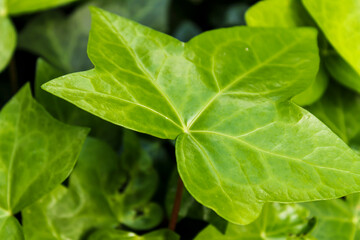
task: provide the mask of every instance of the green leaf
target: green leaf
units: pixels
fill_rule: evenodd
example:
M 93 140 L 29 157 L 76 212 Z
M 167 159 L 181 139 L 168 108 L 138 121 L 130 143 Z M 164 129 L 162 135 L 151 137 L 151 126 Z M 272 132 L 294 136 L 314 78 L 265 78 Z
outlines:
M 156 174 L 143 152 L 130 144 L 125 146 L 136 152 L 127 161 L 132 162 L 131 168 L 133 172 L 127 172 L 126 164 L 118 156 L 107 144 L 94 138 L 87 138 L 77 164 L 69 180 L 69 188 L 60 187 L 53 192 L 23 211 L 24 230 L 27 239 L 39 240 L 44 239 L 80 239 L 93 228 L 116 227 L 121 223 L 132 228 L 144 230 L 152 228 L 159 224 L 162 219 L 162 213 L 159 205 L 149 202 L 156 188 Z M 125 140 L 133 141 L 135 137 L 128 136 Z M 140 154 L 139 158 L 135 158 L 136 154 Z
M 229 224 L 225 234 L 220 233 L 217 229 L 210 225 L 200 232 L 194 240 L 215 240 L 219 239 L 226 240 L 252 240 L 275 239 L 289 239 L 293 236 L 291 239 L 303 239 L 300 233 L 307 226 L 309 218 L 308 219 L 309 214 L 307 210 L 298 205 L 292 205 L 278 204 L 268 204 L 264 206 L 261 216 L 254 222 L 248 225 L 244 226 Z
M 20 224 L 16 218 L 12 216 L 7 212 L 1 209 L 0 210 L 0 239 L 13 240 L 24 240 L 24 237 L 21 225 Z
M 283 27 L 288 28 L 306 26 L 313 26 L 315 25 L 299 0 L 267 0 L 265 1 L 261 1 L 251 7 L 246 14 L 246 21 L 249 26 L 260 27 Z M 308 89 L 294 97 L 293 101 L 301 106 L 310 105 L 320 99 L 327 86 L 328 78 L 325 69 L 321 65 L 318 74 L 315 80 Z
M 67 178 L 74 166 L 84 140 L 88 132 L 88 129 L 66 125 L 54 119 L 31 97 L 30 86 L 26 84 L 0 112 L 0 194 L 0 208 L 15 214 L 47 193 Z
M 35 83 L 35 94 L 36 98 L 47 110 L 50 113 L 56 118 L 61 121 L 68 124 L 75 125 L 83 126 L 91 128 L 91 135 L 107 141 L 110 144 L 115 147 L 118 147 L 118 139 L 121 138 L 122 129 L 115 125 L 105 121 L 80 109 L 65 101 L 41 89 L 41 85 L 49 81 L 50 80 L 65 74 L 65 73 L 54 67 L 40 58 L 37 62 L 36 74 Z
M 0 72 L 6 67 L 11 58 L 15 48 L 16 42 L 16 32 L 14 27 L 10 19 L 0 14 L 0 32 L 2 33 L 2 37 L 0 39 Z
M 359 223 L 360 194 L 355 194 L 350 196 L 347 196 L 345 200 L 339 199 L 328 201 L 323 201 L 308 203 L 303 204 L 303 206 L 309 209 L 311 213 L 317 220 L 317 224 L 312 233 L 315 238 L 319 240 L 347 240 L 358 239 L 360 238 Z
M 105 230 L 100 230 L 92 234 L 89 238 L 89 240 L 104 240 L 102 239 L 111 240 L 180 240 L 179 236 L 175 233 L 167 229 L 159 230 L 154 231 L 141 236 L 139 236 L 134 233 L 121 230 L 109 229 L 103 229 Z
M 89 5 L 94 5 L 145 24 L 161 31 L 167 31 L 167 22 L 169 0 L 98 0 L 85 4 L 78 8 L 69 16 L 65 15 L 59 11 L 45 13 L 36 17 L 31 21 L 26 26 L 19 36 L 19 45 L 20 47 L 43 57 L 53 65 L 68 73 L 78 71 L 88 70 L 92 65 L 86 54 L 86 49 L 88 36 L 90 29 L 90 18 Z
M 319 0 L 315 1 L 311 0 L 302 0 L 302 1 L 306 8 L 324 33 L 329 41 L 339 53 L 356 71 L 360 76 L 360 20 L 360 2 L 357 0 L 331 1 L 325 0 Z
M 7 12 L 11 15 L 15 15 L 27 13 L 37 11 L 43 10 L 56 7 L 67 4 L 72 2 L 79 1 L 77 0 L 50 0 L 52 1 L 46 0 L 5 0 L 6 2 Z
M 176 155 L 179 172 L 187 189 L 197 201 L 210 208 L 229 221 L 242 224 L 248 223 L 257 218 L 264 203 L 270 201 L 293 202 L 335 198 L 360 190 L 360 174 L 357 167 L 360 159 L 348 146 L 310 113 L 287 100 L 303 91 L 311 84 L 318 70 L 318 57 L 315 31 L 311 29 L 278 29 L 237 27 L 212 31 L 201 34 L 185 44 L 175 39 L 128 20 L 98 9 L 93 9 L 93 25 L 89 42 L 88 53 L 96 69 L 59 78 L 43 85 L 44 89 L 71 102 L 79 107 L 116 124 L 161 138 L 176 139 Z

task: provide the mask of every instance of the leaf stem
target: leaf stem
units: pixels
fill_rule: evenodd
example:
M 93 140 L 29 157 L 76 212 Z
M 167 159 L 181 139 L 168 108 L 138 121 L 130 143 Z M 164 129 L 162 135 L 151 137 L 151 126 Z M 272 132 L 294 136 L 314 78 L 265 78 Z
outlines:
M 179 176 L 178 180 L 176 194 L 175 198 L 172 212 L 171 217 L 169 224 L 169 229 L 173 231 L 175 230 L 179 212 L 180 210 L 181 203 L 184 186 L 183 182 Z
M 15 94 L 17 92 L 18 88 L 18 84 L 17 71 L 15 59 L 15 56 L 13 56 L 12 60 L 11 60 L 9 68 L 10 76 L 11 85 L 12 93 Z

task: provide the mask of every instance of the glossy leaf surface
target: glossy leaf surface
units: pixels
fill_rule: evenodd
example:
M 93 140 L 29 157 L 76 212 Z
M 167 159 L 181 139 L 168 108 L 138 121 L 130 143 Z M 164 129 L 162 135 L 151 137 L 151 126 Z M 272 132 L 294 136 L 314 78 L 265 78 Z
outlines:
M 73 2 L 77 1 L 79 0 L 50 0 L 52 1 L 46 0 L 4 0 L 6 1 L 7 11 L 10 15 L 15 15 L 27 13 L 37 11 L 43 10 L 63 5 Z
M 319 62 L 316 43 L 316 32 L 311 29 L 279 29 L 238 27 L 207 32 L 194 38 L 186 44 L 136 23 L 98 9 L 93 9 L 93 25 L 89 42 L 88 53 L 96 69 L 62 77 L 43 85 L 44 89 L 108 121 L 161 138 L 176 139 L 176 153 L 178 169 L 188 191 L 202 204 L 216 211 L 219 215 L 232 222 L 244 224 L 253 221 L 260 214 L 263 203 L 269 201 L 293 202 L 335 198 L 360 190 L 359 157 L 322 123 L 305 110 L 287 100 L 308 88 L 317 73 Z
M 111 240 L 180 240 L 179 236 L 175 233 L 171 231 L 166 229 L 162 230 L 158 230 L 139 236 L 134 233 L 121 230 L 109 229 L 105 230 L 100 230 L 96 232 L 89 237 L 89 240 L 104 240 L 102 239 Z
M 0 14 L 0 30 L 1 34 L 0 41 L 0 72 L 5 68 L 10 60 L 16 45 L 16 32 L 14 27 L 10 19 Z
M 59 11 L 49 12 L 38 16 L 29 23 L 20 34 L 19 39 L 19 46 L 34 53 L 43 57 L 53 65 L 61 69 L 67 73 L 91 69 L 92 65 L 86 54 L 86 50 L 91 21 L 89 9 L 89 5 L 94 5 L 145 24 L 160 31 L 167 31 L 167 26 L 168 10 L 169 0 L 95 0 L 87 3 L 77 9 L 68 17 Z
M 308 26 L 314 26 L 313 22 L 299 0 L 267 0 L 265 1 L 261 1 L 251 7 L 246 14 L 246 21 L 249 26 L 260 27 L 284 27 L 286 28 Z M 325 69 L 321 65 L 318 74 L 316 78 L 307 90 L 299 94 L 293 98 L 294 102 L 302 106 L 311 104 L 318 100 L 322 95 L 326 88 L 328 80 Z
M 319 0 L 315 1 L 311 0 L 302 0 L 306 8 L 315 20 L 330 42 L 340 54 L 357 72 L 360 76 L 360 1 L 356 0 L 333 1 L 323 0 Z
M 321 240 L 355 240 L 360 238 L 360 232 L 359 228 L 360 224 L 360 213 L 359 209 L 360 205 L 360 194 L 355 194 L 353 195 L 347 196 L 345 200 L 339 199 L 328 201 L 322 201 L 303 204 L 303 206 L 309 209 L 311 213 L 317 220 L 317 224 L 314 229 L 312 234 L 316 239 Z
M 66 125 L 54 119 L 45 111 L 43 107 L 32 98 L 29 85 L 27 83 L 0 112 L 0 208 L 15 214 L 38 199 L 42 196 L 49 192 L 68 177 L 74 166 L 89 129 Z
M 309 213 L 303 208 L 297 205 L 268 204 L 264 206 L 261 216 L 254 222 L 248 225 L 242 226 L 233 224 L 229 224 L 225 234 L 221 234 L 217 229 L 210 225 L 203 230 L 194 240 L 216 240 L 220 239 L 225 240 L 272 240 L 270 239 L 284 240 L 292 238 L 290 239 L 296 239 L 295 236 L 300 240 L 302 230 L 307 227 Z
M 103 142 L 89 137 L 85 143 L 77 165 L 70 177 L 68 189 L 61 186 L 55 191 L 23 211 L 24 226 L 26 239 L 79 239 L 90 230 L 94 228 L 115 227 L 122 223 L 134 229 L 149 229 L 157 225 L 162 219 L 162 213 L 157 204 L 149 202 L 156 188 L 156 174 L 145 156 L 136 158 L 142 151 L 133 146 L 128 146 L 131 150 L 135 150 L 133 157 L 124 154 L 132 164 L 131 168 L 133 172 L 128 172 L 126 167 L 122 166 L 123 162 L 111 148 Z M 127 141 L 132 141 L 130 135 Z

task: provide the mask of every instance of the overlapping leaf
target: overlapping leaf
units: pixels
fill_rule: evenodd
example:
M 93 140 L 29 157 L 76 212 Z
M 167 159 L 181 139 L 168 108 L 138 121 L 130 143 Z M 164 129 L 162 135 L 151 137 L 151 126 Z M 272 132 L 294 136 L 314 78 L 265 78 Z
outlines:
M 128 20 L 98 9 L 93 9 L 93 25 L 89 42 L 88 53 L 96 69 L 62 77 L 44 85 L 44 89 L 108 121 L 161 138 L 176 139 L 176 153 L 179 172 L 188 191 L 201 203 L 214 210 L 221 216 L 234 223 L 249 223 L 258 216 L 264 203 L 270 201 L 293 202 L 335 198 L 360 190 L 360 159 L 347 145 L 311 114 L 287 100 L 309 87 L 318 70 L 316 32 L 311 29 L 279 29 L 238 27 L 213 31 L 201 34 L 185 44 L 168 36 Z
M 249 26 L 266 27 L 284 27 L 288 28 L 292 27 L 313 26 L 315 25 L 299 0 L 268 0 L 266 1 L 262 1 L 256 4 L 249 9 L 246 14 L 246 21 Z M 308 89 L 293 98 L 294 102 L 300 105 L 309 105 L 317 101 L 323 94 L 326 88 L 328 80 L 325 69 L 321 65 L 318 74 L 315 80 Z
M 25 238 L 24 237 L 21 226 L 16 218 L 10 215 L 9 214 L 8 212 L 1 209 L 0 210 L 0 239 L 15 240 L 22 240 Z
M 360 238 L 360 229 L 359 231 L 360 221 L 359 222 L 360 213 L 359 209 L 360 203 L 360 194 L 353 194 L 355 195 L 348 196 L 344 199 L 339 199 L 328 201 L 324 201 L 302 204 L 309 209 L 311 213 L 317 220 L 317 224 L 312 234 L 316 239 L 321 240 L 355 240 Z
M 312 237 L 307 235 L 309 223 L 309 214 L 307 210 L 298 205 L 266 204 L 261 215 L 255 222 L 245 226 L 241 226 L 233 224 L 229 224 L 225 234 L 220 233 L 217 229 L 210 225 L 198 234 L 195 240 L 216 240 L 220 239 L 225 240 L 246 240 L 289 239 L 307 240 L 313 239 Z
M 69 188 L 61 186 L 53 192 L 28 208 L 23 213 L 23 219 L 25 235 L 27 239 L 39 240 L 44 239 L 80 239 L 93 229 L 115 227 L 123 224 L 134 229 L 150 229 L 157 225 L 162 219 L 162 212 L 159 205 L 149 202 L 156 188 L 156 174 L 149 161 L 142 151 L 133 146 L 133 138 L 129 136 L 124 139 L 131 142 L 127 145 L 129 151 L 135 150 L 134 154 L 125 161 L 132 162 L 130 173 L 124 165 L 124 159 L 120 160 L 116 153 L 105 143 L 90 137 L 86 142 L 75 169 L 70 177 Z M 128 153 L 123 157 L 129 157 Z
M 86 49 L 90 27 L 90 19 L 89 5 L 97 6 L 118 14 L 135 20 L 163 32 L 167 30 L 169 0 L 94 0 L 79 7 L 71 16 L 65 16 L 61 11 L 44 13 L 43 15 L 38 16 L 29 23 L 21 33 L 19 37 L 19 46 L 43 57 L 53 65 L 68 73 L 78 71 L 88 70 L 92 65 L 86 54 Z

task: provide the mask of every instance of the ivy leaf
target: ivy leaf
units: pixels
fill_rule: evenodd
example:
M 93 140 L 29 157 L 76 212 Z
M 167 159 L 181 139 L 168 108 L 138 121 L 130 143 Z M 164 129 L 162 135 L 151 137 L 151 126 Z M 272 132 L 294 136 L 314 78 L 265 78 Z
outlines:
M 101 240 L 105 239 L 110 240 L 117 240 L 121 239 L 132 240 L 180 240 L 179 236 L 175 233 L 169 230 L 165 229 L 158 230 L 139 236 L 134 233 L 121 230 L 109 229 L 103 229 L 105 230 L 100 230 L 92 234 L 89 238 L 89 240 Z
M 246 21 L 249 26 L 260 27 L 282 27 L 289 28 L 294 27 L 311 26 L 315 25 L 299 0 L 268 0 L 266 1 L 260 1 L 249 9 L 246 14 Z M 302 106 L 311 104 L 319 100 L 327 87 L 328 79 L 324 67 L 320 66 L 318 74 L 315 80 L 308 89 L 293 98 L 294 102 Z
M 69 16 L 64 15 L 61 11 L 56 11 L 45 13 L 36 17 L 31 21 L 26 26 L 19 36 L 19 45 L 20 47 L 43 57 L 53 65 L 68 73 L 78 71 L 88 70 L 92 65 L 86 54 L 86 49 L 90 27 L 90 19 L 89 5 L 94 5 L 135 20 L 141 22 L 158 30 L 163 31 L 167 31 L 167 18 L 168 14 L 169 0 L 99 0 L 91 1 L 78 8 Z
M 229 224 L 225 234 L 220 233 L 217 229 L 210 225 L 200 232 L 194 240 L 213 240 L 217 239 L 228 240 L 252 240 L 275 239 L 311 239 L 306 237 L 301 232 L 307 227 L 309 219 L 309 212 L 304 208 L 298 205 L 291 205 L 279 204 L 273 203 L 275 204 L 266 204 L 260 217 L 254 222 L 248 225 L 244 226 L 232 224 Z
M 309 209 L 311 213 L 317 220 L 317 224 L 312 233 L 315 238 L 319 240 L 342 240 L 359 239 L 360 235 L 359 226 L 359 218 L 360 194 L 352 194 L 354 195 L 347 196 L 345 200 L 341 199 L 337 199 L 329 201 L 323 201 L 308 203 L 303 204 L 303 206 Z
M 38 199 L 42 196 L 49 192 L 68 177 L 74 166 L 84 140 L 88 132 L 88 129 L 66 125 L 54 119 L 32 98 L 29 85 L 27 83 L 16 95 L 0 112 L 0 180 L 0 208 L 12 214 L 15 214 Z
M 358 164 L 360 159 L 347 145 L 311 114 L 287 100 L 308 88 L 317 73 L 319 60 L 317 52 L 316 33 L 313 29 L 277 29 L 237 27 L 212 31 L 201 34 L 185 44 L 175 39 L 128 20 L 98 9 L 93 9 L 93 25 L 89 42 L 88 53 L 96 69 L 59 78 L 43 85 L 44 89 L 71 102 L 79 107 L 116 124 L 161 138 L 176 139 L 176 154 L 179 173 L 187 189 L 197 201 L 214 210 L 225 219 L 235 223 L 246 224 L 257 218 L 264 203 L 270 201 L 293 202 L 335 198 L 360 190 Z
M 65 101 L 41 89 L 41 85 L 49 81 L 50 80 L 65 74 L 66 73 L 54 67 L 40 58 L 37 63 L 35 82 L 35 94 L 36 98 L 54 117 L 63 122 L 72 125 L 77 125 L 91 128 L 90 135 L 97 137 L 106 141 L 115 147 L 118 144 L 117 140 L 121 137 L 122 129 L 115 125 L 105 121 L 80 109 Z
M 3 37 L 0 38 L 0 72 L 5 68 L 10 60 L 15 48 L 16 42 L 16 32 L 14 27 L 10 19 L 1 15 L 1 13 L 0 14 L 0 33 L 1 31 Z M 0 12 L 1 12 L 1 8 L 0 7 Z
M 13 240 L 24 240 L 24 237 L 22 229 L 20 224 L 16 218 L 12 216 L 7 212 L 1 209 L 0 210 L 0 239 Z
M 149 202 L 156 187 L 151 180 L 156 179 L 155 171 L 142 159 L 134 159 L 134 173 L 129 173 L 125 171 L 117 154 L 106 143 L 94 138 L 88 138 L 79 157 L 78 162 L 69 180 L 69 187 L 67 188 L 61 186 L 51 193 L 23 211 L 24 230 L 26 238 L 31 240 L 52 239 L 62 240 L 69 239 L 80 239 L 91 230 L 100 228 L 113 227 L 123 224 L 131 228 L 145 230 L 155 227 L 162 219 L 162 213 L 157 204 Z M 139 154 L 142 150 L 136 149 Z M 142 214 L 138 214 L 141 210 Z
M 356 0 L 332 1 L 322 0 L 315 1 L 309 0 L 304 0 L 302 1 L 306 8 L 322 30 L 330 42 L 340 54 L 356 71 L 360 76 L 360 26 L 359 22 L 360 16 L 360 2 Z

